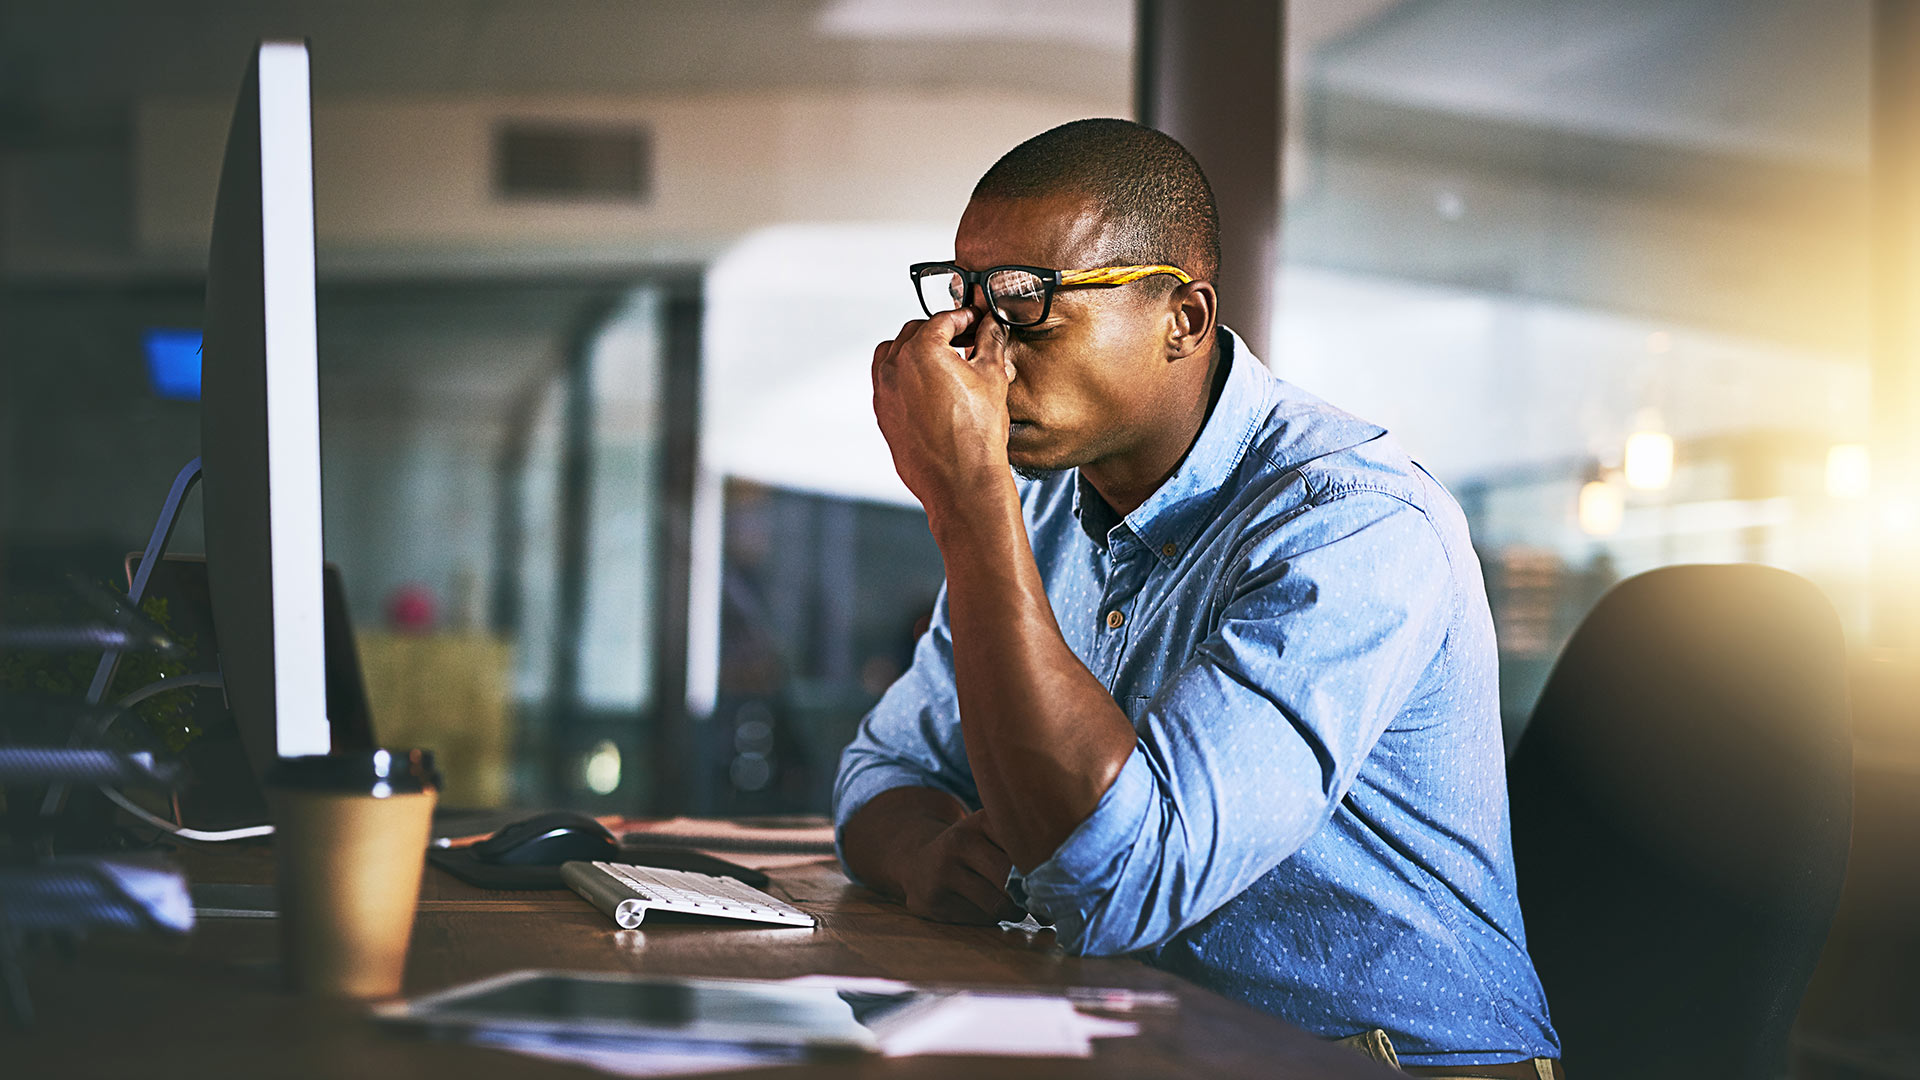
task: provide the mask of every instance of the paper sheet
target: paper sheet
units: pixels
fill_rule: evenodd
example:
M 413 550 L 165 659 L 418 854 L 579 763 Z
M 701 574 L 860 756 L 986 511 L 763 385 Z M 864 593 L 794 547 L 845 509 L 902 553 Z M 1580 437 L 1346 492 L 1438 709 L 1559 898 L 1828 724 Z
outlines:
M 631 842 L 674 842 L 716 851 L 756 851 L 766 853 L 825 856 L 833 854 L 834 828 L 826 819 L 799 819 L 790 824 L 767 826 L 728 820 L 678 817 L 669 819 L 626 822 L 625 838 Z
M 1089 1057 L 1092 1039 L 1138 1035 L 1137 1023 L 1080 1013 L 1069 998 L 1040 993 L 997 993 L 979 990 L 940 994 L 883 1018 L 872 1025 L 886 1056 L 909 1056 L 921 1054 L 1000 1055 L 1035 1057 Z M 838 990 L 880 994 L 902 993 L 915 989 L 911 984 L 891 979 L 814 975 L 786 980 L 799 985 L 830 986 Z
M 874 1026 L 884 1055 L 891 1057 L 931 1054 L 954 1055 L 999 1055 L 1029 1057 L 1091 1057 L 1093 1038 L 1137 1035 L 1139 1026 L 1131 1021 L 1094 1017 L 1079 1013 L 1067 999 L 1026 995 L 1004 996 L 963 991 L 908 1008 L 899 1015 L 886 1017 Z
M 1139 1027 L 1135 1022 L 1082 1014 L 1067 997 L 1035 993 L 996 994 L 985 990 L 935 994 L 871 1024 L 884 1056 L 901 1057 L 927 1054 L 1090 1058 L 1093 1039 L 1138 1035 Z M 558 1036 L 497 1031 L 476 1033 L 474 1043 L 551 1060 L 575 1063 L 623 1077 L 650 1077 L 739 1070 L 803 1060 L 800 1050 L 722 1044 Z M 892 979 L 813 975 L 785 981 L 799 985 L 830 986 L 838 990 L 879 994 L 904 993 L 915 987 Z

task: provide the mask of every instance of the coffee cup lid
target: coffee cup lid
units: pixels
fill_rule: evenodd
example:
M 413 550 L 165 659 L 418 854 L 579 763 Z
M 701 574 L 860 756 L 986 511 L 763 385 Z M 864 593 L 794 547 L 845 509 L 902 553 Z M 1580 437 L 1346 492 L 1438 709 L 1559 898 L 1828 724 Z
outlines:
M 378 749 L 280 758 L 268 771 L 265 783 L 270 787 L 291 790 L 368 794 L 378 797 L 438 790 L 442 783 L 430 751 L 419 749 L 397 750 Z

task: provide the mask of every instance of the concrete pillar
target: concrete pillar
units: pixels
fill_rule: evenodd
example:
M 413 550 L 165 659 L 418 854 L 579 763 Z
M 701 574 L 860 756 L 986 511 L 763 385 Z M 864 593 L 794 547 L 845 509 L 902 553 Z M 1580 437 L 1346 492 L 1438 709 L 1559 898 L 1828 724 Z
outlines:
M 1194 154 L 1213 185 L 1221 220 L 1223 257 L 1219 275 L 1223 322 L 1239 332 L 1262 359 L 1270 361 L 1269 336 L 1279 249 L 1284 0 L 1137 0 L 1135 118 L 1176 138 Z
M 694 719 L 688 706 L 694 519 L 698 477 L 704 299 L 699 278 L 669 281 L 662 324 L 664 363 L 661 391 L 662 439 L 659 532 L 659 574 L 657 580 L 654 726 L 650 742 L 652 793 L 646 809 L 661 816 L 696 811 L 703 800 L 699 778 L 704 767 L 695 747 Z

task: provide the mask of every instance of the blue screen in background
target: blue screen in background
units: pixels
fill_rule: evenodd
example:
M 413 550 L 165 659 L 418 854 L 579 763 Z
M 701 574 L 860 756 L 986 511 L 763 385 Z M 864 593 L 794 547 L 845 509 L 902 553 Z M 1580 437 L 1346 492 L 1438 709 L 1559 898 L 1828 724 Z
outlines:
M 197 329 L 165 328 L 148 328 L 142 335 L 151 390 L 156 397 L 169 400 L 199 401 L 201 386 L 201 356 L 202 332 Z

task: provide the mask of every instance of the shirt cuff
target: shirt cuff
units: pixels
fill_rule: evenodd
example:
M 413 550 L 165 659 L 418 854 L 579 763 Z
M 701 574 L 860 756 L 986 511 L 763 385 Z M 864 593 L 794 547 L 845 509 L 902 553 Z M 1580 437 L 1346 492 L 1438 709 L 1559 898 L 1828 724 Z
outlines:
M 1137 745 L 1096 807 L 1050 858 L 1025 875 L 1023 882 L 1030 908 L 1054 920 L 1064 946 L 1080 952 L 1096 906 L 1109 900 L 1138 841 L 1156 797 L 1155 782 L 1145 755 Z

